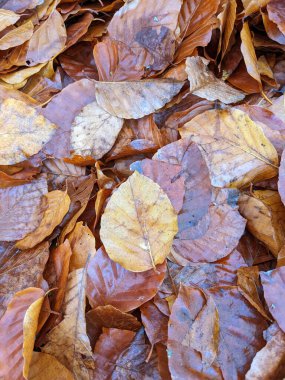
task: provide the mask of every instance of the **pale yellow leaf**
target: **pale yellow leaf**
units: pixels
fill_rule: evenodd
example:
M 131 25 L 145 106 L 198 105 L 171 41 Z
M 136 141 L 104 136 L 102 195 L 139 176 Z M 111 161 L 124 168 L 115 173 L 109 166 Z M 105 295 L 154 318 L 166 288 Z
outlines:
M 264 134 L 261 127 L 254 123 L 245 112 L 235 109 L 227 109 L 223 110 L 211 110 L 197 116 L 183 126 L 179 130 L 182 137 L 189 137 L 198 144 L 199 148 L 207 163 L 210 173 L 212 185 L 218 187 L 242 187 L 254 182 L 274 177 L 278 172 L 278 156 L 274 147 Z
M 93 367 L 92 351 L 86 331 L 85 311 L 86 301 L 85 293 L 86 283 L 86 269 L 78 269 L 69 274 L 64 303 L 63 319 L 47 336 L 47 343 L 42 349 L 43 352 L 53 355 L 66 367 L 73 373 L 76 379 L 85 380 L 89 380 L 89 369 Z
M 211 101 L 218 100 L 226 104 L 235 103 L 241 101 L 245 96 L 242 92 L 231 87 L 225 83 L 220 79 L 216 78 L 215 76 L 208 68 L 209 61 L 202 57 L 188 57 L 186 60 L 186 72 L 188 75 L 188 79 L 190 83 L 190 90 L 193 94 Z
M 123 119 L 113 116 L 98 105 L 97 101 L 94 101 L 83 108 L 80 113 L 76 116 L 72 125 L 71 134 L 71 147 L 74 155 L 89 156 L 99 159 L 111 149 L 123 125 Z
M 110 258 L 118 263 L 128 270 L 136 272 L 140 272 L 148 270 L 163 262 L 169 253 L 174 237 L 178 230 L 177 221 L 177 216 L 169 199 L 160 186 L 147 177 L 135 172 L 119 188 L 112 196 L 107 205 L 101 220 L 101 225 L 100 236 L 103 243 Z
M 30 20 L 28 22 L 12 30 L 4 35 L 0 40 L 0 50 L 6 50 L 16 46 L 18 46 L 22 44 L 26 41 L 30 39 L 33 33 L 33 28 L 34 30 L 33 24 Z
M 167 103 L 178 93 L 183 86 L 184 82 L 177 81 L 169 79 L 164 79 L 160 80 L 156 79 L 151 79 L 149 80 L 122 82 L 95 82 L 95 88 L 96 100 L 101 107 L 112 115 L 122 118 L 129 119 L 137 119 L 150 114 L 164 106 Z
M 10 10 L 2 9 L 0 9 L 0 31 L 4 30 L 7 27 L 14 24 L 19 20 L 20 17 L 21 16 Z
M 34 231 L 30 233 L 21 240 L 16 243 L 17 248 L 24 249 L 28 249 L 34 247 L 42 241 L 48 236 L 52 233 L 55 227 L 60 224 L 63 218 L 69 210 L 70 203 L 70 199 L 67 193 L 63 191 L 58 190 L 54 190 L 45 195 L 47 202 L 48 207 L 45 211 L 42 219 L 40 224 Z
M 36 111 L 37 110 L 19 100 L 8 98 L 3 101 L 0 106 L 0 165 L 11 165 L 25 160 L 31 156 L 39 152 L 42 148 L 49 140 L 54 132 L 55 132 L 56 126 Z
M 54 356 L 40 352 L 33 352 L 32 360 L 30 364 L 30 368 L 28 378 L 28 380 L 74 380 L 72 373 L 57 360 Z
M 258 68 L 257 58 L 256 55 L 255 50 L 252 39 L 251 32 L 249 28 L 248 22 L 245 22 L 242 29 L 240 34 L 242 43 L 241 44 L 241 51 L 244 59 L 248 74 L 261 84 L 261 80 Z

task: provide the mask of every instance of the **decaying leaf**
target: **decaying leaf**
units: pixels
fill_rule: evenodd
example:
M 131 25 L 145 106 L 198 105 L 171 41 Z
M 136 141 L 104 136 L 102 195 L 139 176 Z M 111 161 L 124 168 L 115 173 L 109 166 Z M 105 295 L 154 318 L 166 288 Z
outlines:
M 94 101 L 83 108 L 81 112 L 74 119 L 71 131 L 71 148 L 74 155 L 89 156 L 99 159 L 111 149 L 123 125 L 123 120 L 115 116 L 113 116 L 98 105 L 96 101 Z
M 186 71 L 188 75 L 188 79 L 190 83 L 190 90 L 193 94 L 211 101 L 217 100 L 217 99 L 226 104 L 235 103 L 241 101 L 245 96 L 242 92 L 231 87 L 224 82 L 220 79 L 216 78 L 212 72 L 208 68 L 209 61 L 202 57 L 188 57 L 186 60 Z
M 177 231 L 177 217 L 169 199 L 160 187 L 148 178 L 135 172 L 112 196 L 107 205 L 101 220 L 101 225 L 100 236 L 103 243 L 109 256 L 127 269 L 136 272 L 141 272 L 150 269 L 155 269 L 157 264 L 161 264 L 169 253 L 172 244 L 173 238 Z
M 213 186 L 222 187 L 226 186 L 233 187 L 241 187 L 257 181 L 274 177 L 277 173 L 278 158 L 276 150 L 270 142 L 265 136 L 261 128 L 257 125 L 242 111 L 235 109 L 227 109 L 225 110 L 211 110 L 197 116 L 189 122 L 184 125 L 180 130 L 182 137 L 190 137 L 192 141 L 196 142 L 207 163 L 210 172 L 211 180 Z
M 92 354 L 89 339 L 86 333 L 85 308 L 85 297 L 86 269 L 79 269 L 70 273 L 69 275 L 64 304 L 64 313 L 62 322 L 53 329 L 47 336 L 47 343 L 43 348 L 43 352 L 53 355 L 77 377 L 83 380 L 89 380 L 89 370 L 93 367 Z
M 239 200 L 239 208 L 241 213 L 247 220 L 247 227 L 249 231 L 266 245 L 275 256 L 277 256 L 284 243 L 285 221 L 285 209 L 283 204 L 277 191 L 267 190 L 255 190 L 251 195 L 245 194 L 247 193 L 242 194 Z
M 12 241 L 21 239 L 30 232 L 36 229 L 40 223 L 44 212 L 47 206 L 45 199 L 43 197 L 47 192 L 47 183 L 45 177 L 38 178 L 30 183 L 14 187 L 10 187 L 5 189 L 0 189 L 0 239 L 4 241 Z
M 47 203 L 47 208 L 44 212 L 43 217 L 38 227 L 33 231 L 28 234 L 22 239 L 16 243 L 16 247 L 22 249 L 27 249 L 31 248 L 35 246 L 41 242 L 48 236 L 52 233 L 54 229 L 62 220 L 65 215 L 68 211 L 70 204 L 70 199 L 67 193 L 59 190 L 55 190 L 50 192 L 45 195 L 45 199 Z
M 25 160 L 31 156 L 39 152 L 51 137 L 57 127 L 41 115 L 32 107 L 19 100 L 8 98 L 1 103 L 0 112 L 0 131 L 1 135 L 0 146 L 0 165 L 11 165 Z
M 0 320 L 0 376 L 8 380 L 13 373 L 13 379 L 20 380 L 28 376 L 29 365 L 31 360 L 33 349 L 39 314 L 44 297 L 44 292 L 42 289 L 34 288 L 27 288 L 16 293 L 9 304 L 6 312 Z M 10 334 L 6 334 L 8 330 Z
M 151 80 L 122 82 L 95 82 L 95 88 L 96 100 L 102 108 L 112 115 L 120 118 L 131 119 L 137 119 L 150 114 L 164 106 L 168 102 L 179 92 L 182 87 L 184 82 L 177 81 L 169 79 L 162 79 L 160 80 Z
M 57 360 L 54 356 L 40 352 L 33 352 L 32 360 L 31 360 L 28 378 L 28 380 L 74 380 L 72 373 Z
M 127 270 L 117 263 L 111 260 L 102 247 L 89 262 L 87 272 L 87 295 L 90 303 L 93 308 L 106 305 L 111 305 L 122 311 L 130 311 L 138 307 L 149 300 L 154 297 L 165 276 L 166 268 L 166 264 L 157 265 L 156 270 L 151 269 L 147 271 L 139 273 L 135 273 Z

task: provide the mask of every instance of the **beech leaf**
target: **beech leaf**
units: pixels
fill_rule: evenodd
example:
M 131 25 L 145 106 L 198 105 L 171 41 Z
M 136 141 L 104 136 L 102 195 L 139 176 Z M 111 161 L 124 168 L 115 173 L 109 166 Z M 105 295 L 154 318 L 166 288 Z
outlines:
M 173 238 L 177 231 L 177 217 L 168 197 L 158 185 L 148 178 L 136 172 L 125 181 L 118 190 L 113 194 L 107 205 L 101 220 L 101 225 L 100 236 L 108 254 L 112 259 L 127 269 L 136 272 L 141 272 L 152 268 L 155 269 L 156 265 L 163 263 L 170 250 L 172 244 Z
M 25 23 L 18 27 L 8 32 L 1 38 L 0 39 L 0 50 L 6 50 L 16 46 L 18 46 L 22 44 L 31 38 L 33 33 L 34 27 L 32 21 L 27 21 L 29 22 Z
M 28 379 L 29 380 L 74 380 L 72 373 L 57 360 L 54 356 L 41 352 L 33 352 L 32 360 L 31 360 Z
M 4 9 L 1 9 L 0 12 L 0 31 L 4 30 L 7 27 L 14 24 L 19 20 L 20 17 L 21 16 L 16 13 L 12 11 Z

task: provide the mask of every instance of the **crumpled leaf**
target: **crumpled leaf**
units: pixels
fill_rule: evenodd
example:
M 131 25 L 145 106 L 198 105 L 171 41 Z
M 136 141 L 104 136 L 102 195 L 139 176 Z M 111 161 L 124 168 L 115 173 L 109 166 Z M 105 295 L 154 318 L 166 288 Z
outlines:
M 264 347 L 257 353 L 252 362 L 249 370 L 245 376 L 245 380 L 265 380 L 280 379 L 284 378 L 285 374 L 285 368 L 284 364 L 285 356 L 285 337 L 284 333 L 280 330 L 277 324 L 275 323 L 268 328 L 264 333 L 267 343 L 265 347 Z
M 38 227 L 16 243 L 16 247 L 22 249 L 28 249 L 33 247 L 44 240 L 48 236 L 52 233 L 56 226 L 60 224 L 63 218 L 68 211 L 70 204 L 70 199 L 67 193 L 59 190 L 54 190 L 54 191 L 47 193 L 45 197 L 47 204 L 47 208 L 44 212 L 43 217 Z
M 0 321 L 0 376 L 5 380 L 11 379 L 11 372 L 13 375 L 13 379 L 20 380 L 27 378 L 29 366 L 32 355 L 39 314 L 44 298 L 44 291 L 41 289 L 31 287 L 17 292 L 9 304 L 7 310 Z M 8 330 L 10 334 L 6 334 Z
M 218 380 L 219 379 L 233 379 L 244 378 L 245 374 L 249 368 L 252 360 L 256 353 L 263 347 L 264 343 L 262 333 L 266 325 L 265 321 L 257 311 L 241 296 L 236 287 L 232 286 L 214 287 L 207 290 L 207 296 L 212 297 L 218 312 L 220 329 L 219 330 L 217 358 L 210 367 L 203 366 L 201 354 L 191 347 L 193 342 L 188 338 L 193 325 L 196 321 L 206 303 L 204 295 L 199 288 L 189 287 L 181 285 L 178 297 L 173 305 L 170 318 L 168 337 L 169 366 L 172 377 L 181 378 L 206 378 Z M 203 327 L 200 332 L 207 335 L 202 340 L 211 339 L 213 333 Z M 200 344 L 200 336 L 196 344 Z M 242 354 L 246 349 L 247 355 Z
M 251 195 L 245 194 L 247 193 L 242 194 L 239 200 L 239 208 L 240 212 L 247 220 L 247 227 L 249 231 L 266 245 L 275 256 L 277 256 L 285 241 L 284 239 L 285 223 L 285 209 L 283 204 L 277 191 L 267 190 L 254 190 Z
M 73 374 L 57 360 L 54 356 L 40 352 L 33 352 L 32 360 L 31 360 L 28 378 L 28 380 L 74 380 Z
M 136 172 L 125 181 L 118 190 L 113 194 L 107 205 L 104 213 L 101 219 L 101 225 L 100 236 L 103 243 L 110 258 L 117 262 L 125 268 L 135 272 L 141 272 L 150 269 L 155 269 L 157 264 L 162 264 L 170 250 L 172 244 L 173 238 L 177 231 L 177 217 L 168 197 L 158 185 L 148 178 Z
M 283 301 L 284 297 L 285 267 L 283 266 L 270 271 L 260 273 L 261 281 L 263 288 L 264 292 L 264 296 L 270 312 L 273 316 L 282 330 L 285 331 L 285 320 L 284 316 L 285 310 Z
M 5 251 L 0 248 L 0 318 L 2 316 L 9 302 L 15 293 L 30 287 L 36 287 L 40 288 L 42 285 L 43 277 L 43 273 L 49 254 L 49 244 L 45 242 L 29 250 L 21 251 L 16 250 L 13 246 L 8 246 Z
M 188 79 L 190 83 L 190 90 L 193 94 L 211 101 L 217 100 L 217 99 L 226 104 L 235 103 L 241 101 L 245 96 L 242 92 L 231 87 L 224 82 L 220 79 L 216 78 L 212 72 L 208 68 L 209 61 L 202 57 L 188 57 L 186 60 L 186 72 L 188 75 Z
M 89 380 L 89 370 L 93 367 L 92 354 L 89 339 L 86 333 L 85 308 L 86 303 L 85 298 L 86 269 L 79 269 L 70 273 L 69 275 L 64 304 L 64 313 L 62 322 L 54 328 L 51 332 L 47 334 L 47 343 L 42 349 L 43 352 L 50 354 L 54 356 L 73 373 L 75 377 L 84 380 Z
M 98 250 L 96 254 L 89 262 L 87 270 L 87 294 L 90 305 L 94 308 L 99 306 L 110 305 L 122 311 L 127 312 L 133 310 L 154 297 L 165 276 L 166 266 L 165 264 L 158 265 L 155 272 L 153 269 L 140 273 L 131 272 L 125 269 L 117 263 L 111 260 L 102 247 Z
M 0 12 L 0 32 L 9 26 L 15 24 L 19 19 L 20 17 L 21 16 L 16 13 L 12 11 L 3 9 L 1 9 Z
M 173 58 L 175 48 L 176 32 L 179 12 L 182 4 L 181 0 L 172 0 L 171 2 L 163 0 L 158 0 L 154 2 L 150 0 L 136 0 L 131 3 L 127 3 L 116 12 L 108 26 L 108 32 L 110 37 L 125 44 L 134 51 L 138 63 L 146 68 L 154 70 L 161 70 L 166 68 L 171 62 Z
M 12 98 L 8 98 L 1 103 L 0 110 L 0 131 L 1 135 L 0 146 L 0 165 L 11 165 L 25 160 L 31 156 L 39 152 L 50 139 L 55 130 L 56 126 L 44 117 L 38 113 L 35 109 L 21 101 Z
M 33 65 L 39 63 L 43 63 L 48 61 L 60 52 L 64 48 L 67 36 L 66 31 L 62 17 L 60 13 L 55 9 L 49 16 L 47 20 L 43 21 L 39 27 L 34 33 L 29 42 L 29 45 L 26 57 L 28 64 Z
M 221 4 L 223 8 L 221 12 L 217 17 L 219 19 L 220 23 L 220 27 L 221 35 L 219 43 L 219 51 L 221 51 L 221 61 L 222 61 L 229 45 L 231 36 L 234 29 L 235 22 L 236 16 L 236 11 L 237 5 L 236 0 L 226 0 Z
M 0 39 L 0 50 L 6 50 L 16 46 L 18 46 L 29 40 L 32 37 L 34 28 L 33 24 L 30 20 L 20 26 L 9 31 L 1 38 Z
M 196 142 L 207 163 L 210 173 L 212 185 L 218 187 L 242 187 L 248 185 L 249 183 L 274 177 L 277 173 L 278 158 L 276 150 L 270 142 L 265 136 L 261 128 L 257 125 L 242 111 L 235 109 L 227 109 L 223 110 L 211 110 L 197 116 L 178 130 L 183 137 L 190 137 L 192 141 Z
M 73 231 L 68 235 L 68 240 L 69 240 L 72 253 L 70 260 L 69 269 L 70 267 L 70 272 L 76 269 L 79 269 L 85 267 L 88 257 L 92 258 L 96 254 L 95 245 L 95 239 L 91 231 L 88 227 L 83 225 L 83 222 L 78 222 L 75 227 Z
M 41 197 L 47 193 L 47 183 L 45 177 L 41 177 L 27 184 L 14 187 L 5 188 L 0 190 L 0 240 L 7 241 L 12 241 L 21 239 L 30 232 L 36 229 L 40 223 L 44 212 L 47 206 L 45 199 Z
M 115 116 L 113 116 L 98 105 L 96 101 L 95 101 L 85 106 L 75 118 L 72 125 L 71 134 L 71 148 L 74 155 L 89 156 L 99 159 L 111 149 L 123 125 L 123 120 Z
M 171 79 L 159 79 L 161 80 L 149 79 L 151 80 L 123 82 L 95 82 L 95 93 L 98 104 L 111 115 L 127 119 L 137 119 L 150 114 L 164 106 L 168 102 L 178 93 L 185 82 L 176 81 Z

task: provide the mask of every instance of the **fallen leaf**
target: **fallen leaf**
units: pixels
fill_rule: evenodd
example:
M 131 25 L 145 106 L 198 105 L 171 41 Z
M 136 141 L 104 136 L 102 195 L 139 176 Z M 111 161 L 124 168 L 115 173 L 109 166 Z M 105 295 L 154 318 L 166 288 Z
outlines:
M 260 273 L 261 281 L 263 288 L 264 292 L 264 296 L 270 312 L 271 313 L 281 329 L 285 332 L 285 328 L 284 311 L 285 313 L 284 304 L 282 301 L 284 294 L 285 269 L 285 267 L 279 267 L 275 269 L 270 271 Z
M 47 208 L 44 212 L 43 217 L 38 227 L 16 243 L 16 247 L 22 249 L 27 249 L 32 248 L 41 242 L 52 233 L 56 226 L 60 224 L 63 218 L 68 211 L 70 204 L 70 199 L 67 193 L 59 190 L 54 190 L 54 191 L 47 193 L 45 197 L 47 204 Z
M 281 157 L 280 165 L 279 169 L 278 188 L 279 194 L 284 205 L 285 205 L 285 150 L 284 150 Z
M 224 82 L 220 79 L 216 78 L 212 72 L 208 68 L 209 61 L 202 57 L 188 57 L 186 60 L 186 72 L 188 75 L 188 79 L 190 83 L 190 90 L 193 94 L 211 101 L 217 100 L 217 99 L 226 104 L 235 103 L 241 101 L 245 95 L 241 92 L 231 87 Z
M 0 125 L 1 135 L 0 150 L 1 148 L 0 161 L 0 165 L 11 165 L 25 160 L 31 156 L 39 152 L 50 139 L 55 130 L 56 126 L 41 115 L 33 108 L 21 101 L 10 98 L 3 101 L 0 108 Z
M 285 209 L 282 203 L 279 195 L 277 191 L 267 190 L 255 190 L 252 195 L 242 194 L 239 200 L 239 208 L 240 212 L 247 220 L 247 227 L 249 231 L 266 245 L 275 256 L 277 256 L 279 251 L 284 243 L 285 219 Z
M 176 31 L 181 4 L 181 0 L 175 0 L 171 1 L 159 0 L 154 3 L 150 0 L 136 0 L 132 4 L 127 3 L 116 12 L 108 26 L 108 32 L 110 37 L 125 44 L 131 49 L 133 49 L 137 58 L 137 62 L 143 64 L 145 68 L 153 70 L 161 70 L 167 67 L 172 61 L 175 49 Z
M 148 178 L 136 172 L 111 196 L 101 220 L 101 225 L 100 236 L 103 243 L 110 258 L 116 261 L 126 269 L 136 272 L 141 272 L 150 269 L 155 269 L 157 264 L 162 264 L 170 250 L 172 244 L 173 238 L 177 231 L 177 217 L 168 197 L 158 185 Z
M 114 116 L 127 119 L 137 119 L 150 114 L 164 106 L 168 102 L 178 93 L 182 87 L 184 82 L 177 81 L 170 79 L 163 79 L 159 80 L 149 79 L 151 80 L 123 82 L 95 82 L 95 93 L 98 104 L 107 112 Z
M 284 378 L 285 374 L 285 368 L 284 364 L 285 354 L 285 337 L 284 333 L 280 330 L 276 323 L 268 328 L 265 332 L 267 343 L 256 355 L 253 360 L 251 366 L 249 370 L 245 376 L 245 380 L 264 380 L 279 379 Z
M 281 1 L 281 3 L 275 0 L 272 0 L 268 2 L 267 7 L 268 15 L 269 19 L 277 25 L 281 32 L 285 35 L 285 8 Z
M 133 310 L 154 297 L 165 276 L 166 266 L 165 264 L 158 265 L 155 272 L 153 269 L 140 273 L 136 273 L 128 271 L 118 264 L 110 259 L 102 247 L 100 248 L 94 257 L 89 262 L 87 270 L 87 295 L 91 306 L 95 308 L 99 306 L 110 305 L 122 311 L 127 312 Z
M 64 48 L 66 41 L 67 36 L 66 33 L 66 29 L 64 25 L 62 17 L 58 11 L 54 10 L 45 21 L 43 21 L 39 27 L 34 33 L 29 41 L 29 45 L 26 57 L 27 63 L 30 65 L 34 65 L 38 63 L 43 63 L 48 61 L 56 55 Z
M 266 6 L 270 0 L 242 0 L 243 5 L 245 13 L 245 16 L 247 16 L 258 11 L 259 11 L 259 9 Z
M 85 267 L 88 258 L 90 257 L 90 260 L 94 256 L 96 252 L 95 247 L 95 239 L 91 231 L 88 227 L 83 225 L 83 222 L 78 222 L 75 227 L 73 231 L 67 237 L 70 243 L 71 251 L 72 249 L 72 254 L 70 258 L 69 271 L 71 271 Z
M 142 322 L 145 328 L 145 331 L 152 346 L 161 341 L 165 345 L 167 341 L 168 327 L 168 317 L 164 315 L 152 301 L 148 301 L 140 307 L 141 315 Z
M 7 310 L 0 320 L 1 333 L 0 346 L 0 375 L 5 379 L 9 380 L 12 372 L 13 374 L 13 379 L 20 380 L 27 377 L 29 365 L 32 355 L 37 325 L 39 314 L 44 297 L 44 291 L 41 289 L 31 287 L 17 292 L 9 303 Z M 7 331 L 11 332 L 7 335 Z
M 219 19 L 220 23 L 220 27 L 221 35 L 219 43 L 219 51 L 221 51 L 221 58 L 220 60 L 222 61 L 225 55 L 229 45 L 231 36 L 233 32 L 235 23 L 236 15 L 236 11 L 237 5 L 236 0 L 232 0 L 228 1 L 227 0 L 222 3 L 223 8 L 221 12 L 217 17 Z
M 65 49 L 73 45 L 83 36 L 87 33 L 89 27 L 93 20 L 94 19 L 92 14 L 88 12 L 85 12 L 80 18 L 77 22 L 67 27 L 66 31 L 67 37 Z
M 32 23 L 33 22 L 29 21 L 20 26 L 9 31 L 1 38 L 0 39 L 0 50 L 6 50 L 16 46 L 18 46 L 29 40 L 32 37 L 34 28 Z
M 49 379 L 58 380 L 74 380 L 73 374 L 57 360 L 54 356 L 40 352 L 33 352 L 32 360 L 31 360 L 28 378 L 28 380 L 51 380 Z
M 0 250 L 1 254 L 0 267 L 1 265 L 0 276 L 0 318 L 5 311 L 8 304 L 15 293 L 30 287 L 41 287 L 43 279 L 43 273 L 49 254 L 49 246 L 47 242 L 45 242 L 29 250 L 21 251 L 16 250 L 14 247 L 8 246 L 5 251 Z
M 64 303 L 64 312 L 62 322 L 54 328 L 51 332 L 47 334 L 47 344 L 41 349 L 45 353 L 51 354 L 54 356 L 73 373 L 75 377 L 78 377 L 83 380 L 89 379 L 89 372 L 93 367 L 92 354 L 89 339 L 86 333 L 85 308 L 85 291 L 86 273 L 85 269 L 79 269 L 70 273 L 68 280 Z
M 36 229 L 39 225 L 42 219 L 44 212 L 47 207 L 46 201 L 43 197 L 47 192 L 47 183 L 45 177 L 41 177 L 27 184 L 26 184 L 15 187 L 11 187 L 3 189 L 0 189 L 0 218 L 1 222 L 0 227 L 0 239 L 4 241 L 12 241 L 21 239 L 30 232 Z
M 218 350 L 216 359 L 210 367 L 203 365 L 201 354 L 191 347 L 193 343 L 188 337 L 193 326 L 206 304 L 205 297 L 199 288 L 188 287 L 181 285 L 178 297 L 174 303 L 172 309 L 169 326 L 168 338 L 169 366 L 172 377 L 183 378 L 201 378 L 222 379 L 226 378 L 233 379 L 243 378 L 250 367 L 251 361 L 255 355 L 264 345 L 262 333 L 266 325 L 265 321 L 255 309 L 243 299 L 236 287 L 216 287 L 208 289 L 207 293 L 208 297 L 212 297 L 218 312 L 219 318 Z M 203 340 L 212 339 L 212 331 L 206 330 L 199 330 L 203 336 Z M 243 350 L 247 350 L 247 356 L 242 354 Z M 200 344 L 198 339 L 196 344 Z
M 9 10 L 1 9 L 0 12 L 0 31 L 4 30 L 6 28 L 11 25 L 15 24 L 19 19 L 20 17 L 21 16 L 14 12 Z
M 183 137 L 190 137 L 192 141 L 196 142 L 207 163 L 210 173 L 212 185 L 218 187 L 243 187 L 253 182 L 274 177 L 277 173 L 278 157 L 275 149 L 265 136 L 261 128 L 257 125 L 242 111 L 235 109 L 228 109 L 224 110 L 211 110 L 197 116 L 178 130 Z
M 123 125 L 123 120 L 110 114 L 98 105 L 96 101 L 95 101 L 85 106 L 75 118 L 72 125 L 71 134 L 71 148 L 73 152 L 73 155 L 90 156 L 99 159 L 111 149 Z

